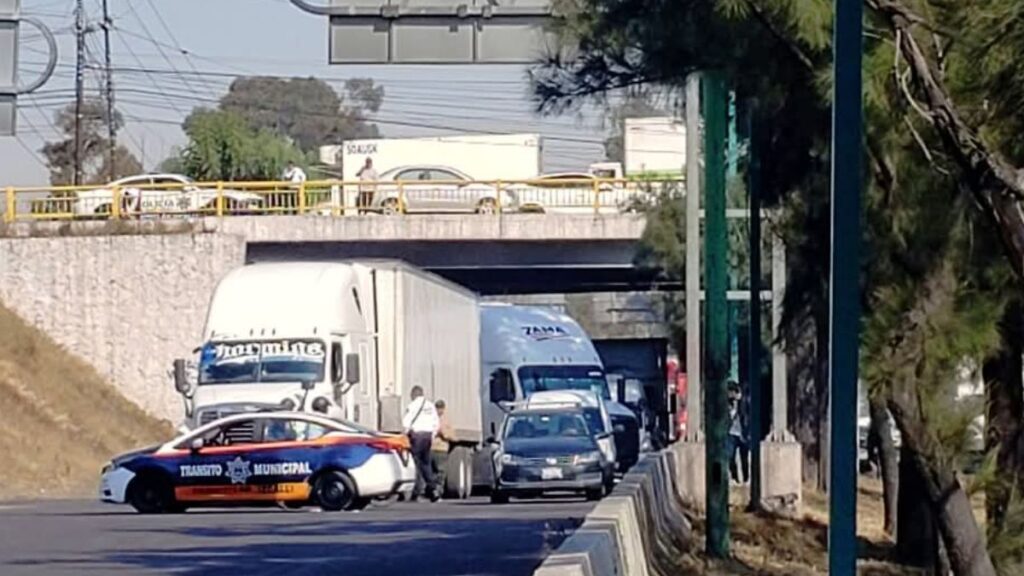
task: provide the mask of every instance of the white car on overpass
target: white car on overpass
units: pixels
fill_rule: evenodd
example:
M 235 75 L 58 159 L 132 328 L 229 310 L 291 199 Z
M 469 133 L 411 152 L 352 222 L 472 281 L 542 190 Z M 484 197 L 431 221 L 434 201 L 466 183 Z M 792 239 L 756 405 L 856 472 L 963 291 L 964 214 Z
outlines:
M 112 182 L 101 188 L 77 192 L 72 206 L 74 215 L 78 217 L 107 215 L 111 213 L 115 188 L 120 193 L 120 213 L 125 214 L 150 214 L 154 215 L 216 213 L 218 192 L 217 188 L 201 188 L 190 178 L 177 174 L 146 174 L 126 177 Z M 258 194 L 225 188 L 222 192 L 224 199 L 224 211 L 230 213 L 257 211 L 263 204 L 264 198 Z
M 407 212 L 474 212 L 484 214 L 494 214 L 500 211 L 514 211 L 518 204 L 514 194 L 508 190 L 502 189 L 500 196 L 497 186 L 486 183 L 475 182 L 472 177 L 452 167 L 435 165 L 408 165 L 391 169 L 380 175 L 378 184 L 374 187 L 372 205 L 374 210 L 387 214 Z

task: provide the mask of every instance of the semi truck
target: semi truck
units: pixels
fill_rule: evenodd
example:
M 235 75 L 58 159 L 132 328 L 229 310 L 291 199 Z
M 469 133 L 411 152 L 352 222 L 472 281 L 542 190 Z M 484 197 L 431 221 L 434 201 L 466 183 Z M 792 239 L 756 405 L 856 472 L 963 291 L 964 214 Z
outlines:
M 600 357 L 590 338 L 576 321 L 568 315 L 550 308 L 522 306 L 494 302 L 481 304 L 480 344 L 481 364 L 481 379 L 488 388 L 489 401 L 485 405 L 485 421 L 493 437 L 508 405 L 527 400 L 535 392 L 566 390 L 587 390 L 597 392 L 605 402 L 612 421 L 618 468 L 623 473 L 639 460 L 642 433 L 636 414 L 612 397 Z
M 475 447 L 482 444 L 484 429 L 479 366 L 480 314 L 477 295 L 438 277 L 396 261 L 355 261 L 338 263 L 290 262 L 247 265 L 229 272 L 217 285 L 209 305 L 194 380 L 176 371 L 176 387 L 186 401 L 185 427 L 194 427 L 234 413 L 284 408 L 324 412 L 378 431 L 403 433 L 402 418 L 412 387 L 421 386 L 429 400 L 443 400 L 459 441 L 449 458 L 447 491 L 450 496 L 468 497 L 472 488 Z

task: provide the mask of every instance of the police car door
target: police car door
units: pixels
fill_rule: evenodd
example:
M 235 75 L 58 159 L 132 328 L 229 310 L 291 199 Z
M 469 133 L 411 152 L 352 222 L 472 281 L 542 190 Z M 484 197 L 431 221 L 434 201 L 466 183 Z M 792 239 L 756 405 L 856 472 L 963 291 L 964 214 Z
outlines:
M 175 481 L 175 497 L 183 502 L 208 502 L 244 500 L 247 486 L 252 475 L 251 464 L 246 455 L 256 444 L 257 436 L 256 422 L 254 417 L 231 422 L 211 430 L 203 436 L 203 445 L 197 449 L 190 446 L 184 449 L 189 451 L 178 463 Z

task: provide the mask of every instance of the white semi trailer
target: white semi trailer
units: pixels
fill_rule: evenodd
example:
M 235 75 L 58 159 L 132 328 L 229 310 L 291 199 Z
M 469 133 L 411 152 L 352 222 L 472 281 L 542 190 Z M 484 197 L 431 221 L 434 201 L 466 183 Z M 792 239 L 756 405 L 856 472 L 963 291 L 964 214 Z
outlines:
M 448 493 L 467 497 L 472 486 L 474 449 L 483 440 L 479 350 L 480 312 L 476 295 L 436 276 L 395 261 L 356 261 L 337 263 L 290 262 L 248 265 L 231 271 L 220 281 L 210 302 L 199 354 L 196 379 L 176 376 L 178 390 L 185 396 L 186 426 L 193 427 L 233 413 L 287 407 L 309 411 L 320 410 L 379 431 L 402 432 L 402 415 L 412 387 L 420 385 L 429 399 L 446 401 L 450 421 L 462 443 L 450 455 Z

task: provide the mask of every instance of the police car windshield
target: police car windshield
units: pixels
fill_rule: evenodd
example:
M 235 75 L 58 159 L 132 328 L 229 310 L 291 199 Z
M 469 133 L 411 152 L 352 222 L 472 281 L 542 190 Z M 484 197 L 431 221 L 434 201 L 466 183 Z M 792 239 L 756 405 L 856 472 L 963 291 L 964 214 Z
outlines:
M 583 417 L 578 412 L 545 412 L 541 413 L 522 414 L 511 416 L 506 426 L 506 439 L 532 439 L 586 437 L 591 434 Z
M 251 341 L 210 342 L 203 347 L 200 355 L 199 384 L 267 383 L 282 382 L 323 381 L 325 362 L 325 344 L 319 340 L 263 340 Z
M 519 369 L 518 374 L 524 395 L 528 396 L 536 392 L 568 390 L 575 390 L 592 391 L 600 394 L 606 401 L 611 398 L 604 372 L 599 366 L 555 366 L 526 366 Z

